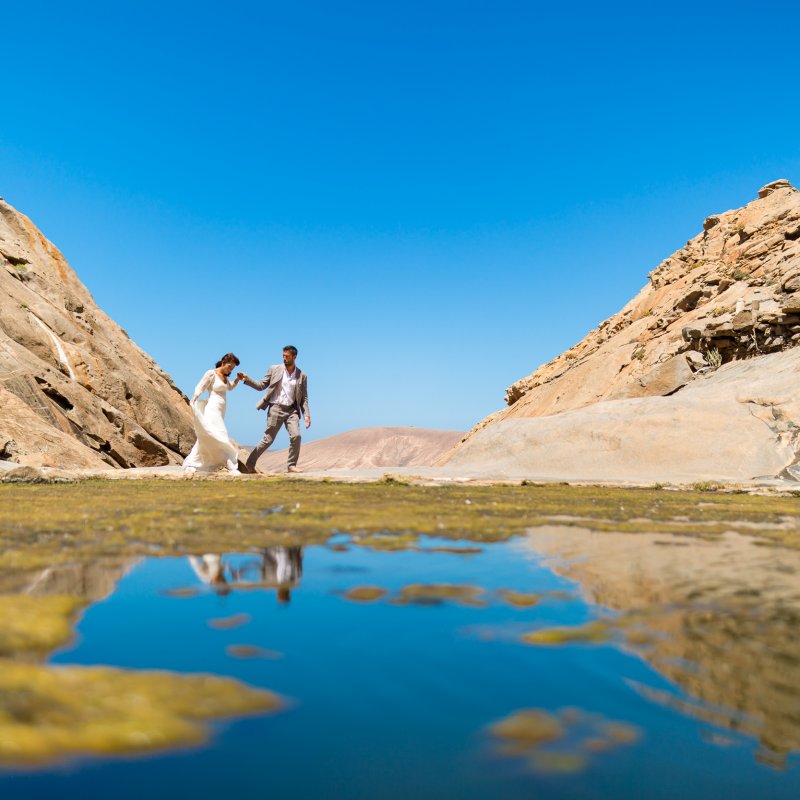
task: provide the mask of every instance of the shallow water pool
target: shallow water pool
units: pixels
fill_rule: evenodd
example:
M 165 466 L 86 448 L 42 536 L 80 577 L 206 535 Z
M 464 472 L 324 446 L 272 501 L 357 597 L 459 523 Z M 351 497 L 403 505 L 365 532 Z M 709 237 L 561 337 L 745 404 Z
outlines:
M 228 795 L 357 798 L 678 798 L 797 798 L 800 788 L 798 693 L 800 660 L 785 634 L 796 631 L 794 554 L 748 544 L 751 568 L 708 584 L 713 569 L 684 570 L 684 586 L 666 576 L 659 585 L 660 554 L 694 547 L 686 563 L 727 563 L 732 542 L 690 542 L 668 535 L 635 538 L 643 555 L 621 576 L 597 554 L 614 550 L 614 538 L 571 529 L 561 537 L 556 528 L 494 544 L 420 537 L 401 549 L 336 535 L 324 545 L 267 548 L 249 553 L 206 553 L 187 558 L 144 558 L 90 566 L 99 595 L 83 614 L 73 642 L 53 653 L 49 662 L 224 675 L 278 693 L 286 702 L 278 712 L 212 723 L 206 744 L 144 756 L 74 756 L 34 769 L 0 771 L 2 798 L 52 797 L 121 798 Z M 57 569 L 42 576 L 31 590 L 42 595 L 62 590 Z M 787 591 L 776 591 L 770 564 L 782 575 Z M 736 649 L 746 625 L 746 650 Z

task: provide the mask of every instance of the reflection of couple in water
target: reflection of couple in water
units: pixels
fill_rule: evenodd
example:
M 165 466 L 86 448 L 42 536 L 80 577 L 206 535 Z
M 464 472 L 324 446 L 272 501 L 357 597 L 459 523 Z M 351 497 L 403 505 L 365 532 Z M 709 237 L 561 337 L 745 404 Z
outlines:
M 227 594 L 235 586 L 242 588 L 276 588 L 279 603 L 288 603 L 291 598 L 291 589 L 298 585 L 302 575 L 302 547 L 273 546 L 259 551 L 257 559 L 245 562 L 240 566 L 234 566 L 221 554 L 205 554 L 201 556 L 189 556 L 189 562 L 198 577 L 220 594 Z

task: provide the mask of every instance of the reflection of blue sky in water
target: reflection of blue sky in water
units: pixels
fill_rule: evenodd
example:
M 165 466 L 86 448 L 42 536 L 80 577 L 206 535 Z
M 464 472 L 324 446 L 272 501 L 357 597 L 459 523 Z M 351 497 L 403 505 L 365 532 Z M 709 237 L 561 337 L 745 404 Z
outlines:
M 541 592 L 573 590 L 574 585 L 540 565 L 538 555 L 513 543 L 486 545 L 480 554 L 377 552 L 355 546 L 342 553 L 318 546 L 303 548 L 302 577 L 293 585 L 290 603 L 277 602 L 278 583 L 255 589 L 252 576 L 260 574 L 260 553 L 221 556 L 232 590 L 220 595 L 200 580 L 187 559 L 147 559 L 121 580 L 115 594 L 88 609 L 79 626 L 79 640 L 53 657 L 54 663 L 94 663 L 230 675 L 291 697 L 295 705 L 279 715 L 219 724 L 210 748 L 137 760 L 92 761 L 25 776 L 3 776 L 0 783 L 3 798 L 58 796 L 106 798 L 112 785 L 117 798 L 164 797 L 181 791 L 195 797 L 254 796 L 423 798 L 550 797 L 796 797 L 800 780 L 796 755 L 782 773 L 754 761 L 755 742 L 645 699 L 633 683 L 681 694 L 643 660 L 610 645 L 540 648 L 521 645 L 515 635 L 539 626 L 580 624 L 601 612 L 575 597 L 553 596 L 528 609 L 513 608 L 490 593 L 499 588 Z M 592 756 L 585 772 L 575 775 L 533 775 L 521 761 L 496 758 L 484 732 L 487 725 L 523 707 L 557 708 L 573 706 L 638 725 L 645 733 L 639 743 Z M 409 583 L 448 583 L 476 585 L 488 591 L 488 607 L 392 605 L 391 594 Z M 343 599 L 341 591 L 363 585 L 383 586 L 391 595 L 376 603 L 360 604 Z M 285 654 L 283 660 L 235 659 L 225 654 L 227 646 L 251 645 Z M 207 621 L 236 614 L 250 614 L 251 622 L 233 630 L 212 630 Z M 163 590 L 196 586 L 198 594 L 186 597 L 167 596 Z M 729 745 L 723 747 L 708 741 L 721 734 Z

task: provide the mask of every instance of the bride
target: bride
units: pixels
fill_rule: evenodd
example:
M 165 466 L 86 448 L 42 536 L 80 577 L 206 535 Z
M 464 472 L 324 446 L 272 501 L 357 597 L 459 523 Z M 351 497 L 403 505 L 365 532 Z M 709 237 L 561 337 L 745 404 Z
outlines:
M 229 437 L 224 421 L 227 392 L 235 388 L 240 381 L 238 377 L 232 384 L 228 379 L 234 368 L 241 363 L 233 353 L 227 353 L 217 363 L 215 369 L 206 371 L 196 388 L 190 404 L 194 412 L 194 424 L 197 440 L 191 451 L 184 461 L 183 468 L 186 473 L 193 474 L 198 470 L 209 472 L 214 471 L 224 466 L 232 476 L 241 474 L 238 469 L 238 450 Z M 208 400 L 197 400 L 206 390 L 209 394 Z

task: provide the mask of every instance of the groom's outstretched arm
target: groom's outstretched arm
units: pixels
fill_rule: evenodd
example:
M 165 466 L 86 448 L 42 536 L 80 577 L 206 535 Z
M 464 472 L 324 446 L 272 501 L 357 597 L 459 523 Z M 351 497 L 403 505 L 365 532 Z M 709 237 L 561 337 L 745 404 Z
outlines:
M 269 386 L 270 371 L 269 369 L 261 381 L 255 381 L 244 373 L 239 373 L 239 375 L 246 385 L 258 391 L 263 391 Z

